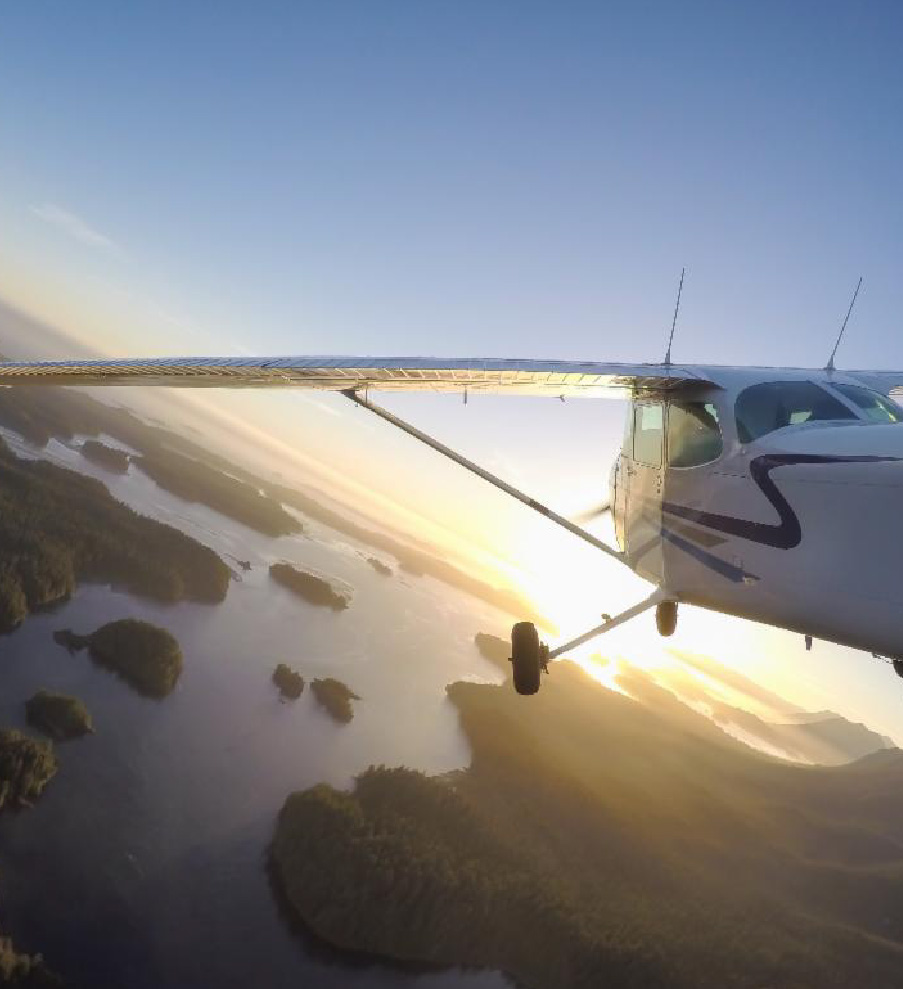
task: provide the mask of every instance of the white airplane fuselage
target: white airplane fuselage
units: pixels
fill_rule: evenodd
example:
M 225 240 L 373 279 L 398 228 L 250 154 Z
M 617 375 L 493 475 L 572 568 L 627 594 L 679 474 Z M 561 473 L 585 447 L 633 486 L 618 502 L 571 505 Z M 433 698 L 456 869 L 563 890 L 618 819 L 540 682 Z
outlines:
M 845 376 L 787 372 L 763 390 L 778 413 L 773 429 L 767 421 L 772 406 L 749 414 L 767 420 L 753 425 L 764 434 L 751 438 L 738 418 L 738 396 L 763 379 L 745 371 L 717 388 L 701 389 L 692 403 L 704 420 L 705 430 L 691 420 L 695 432 L 705 432 L 716 418 L 722 447 L 713 459 L 688 466 L 672 465 L 669 430 L 671 417 L 685 415 L 672 398 L 651 393 L 633 399 L 623 450 L 612 472 L 612 510 L 618 542 L 634 572 L 664 589 L 674 599 L 895 658 L 903 656 L 903 422 L 879 422 L 833 387 Z M 827 417 L 798 421 L 806 412 L 787 414 L 779 399 L 782 385 L 799 391 L 802 381 L 830 395 L 816 412 Z M 655 463 L 654 428 L 636 440 L 644 418 L 654 424 L 662 417 L 661 463 Z

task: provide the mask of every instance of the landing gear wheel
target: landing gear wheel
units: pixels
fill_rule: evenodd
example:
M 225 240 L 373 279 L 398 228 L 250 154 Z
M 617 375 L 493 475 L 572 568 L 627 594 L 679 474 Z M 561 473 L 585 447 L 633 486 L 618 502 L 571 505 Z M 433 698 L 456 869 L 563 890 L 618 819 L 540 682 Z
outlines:
M 533 695 L 539 690 L 542 665 L 542 650 L 535 624 L 528 622 L 520 622 L 513 625 L 511 634 L 513 678 L 515 688 L 518 693 L 524 695 Z
M 660 635 L 664 637 L 670 637 L 674 632 L 677 626 L 678 608 L 677 602 L 673 601 L 662 601 L 656 605 L 656 626 Z

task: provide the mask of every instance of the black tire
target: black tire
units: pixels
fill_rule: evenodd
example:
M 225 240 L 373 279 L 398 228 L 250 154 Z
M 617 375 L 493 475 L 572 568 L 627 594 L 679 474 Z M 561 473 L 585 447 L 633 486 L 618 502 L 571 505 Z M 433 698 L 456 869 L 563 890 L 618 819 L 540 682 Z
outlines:
M 662 601 L 656 607 L 656 626 L 660 635 L 664 637 L 670 637 L 676 629 L 678 614 L 678 609 L 677 602 L 673 601 Z
M 541 655 L 539 638 L 535 625 L 529 622 L 520 622 L 513 625 L 511 634 L 513 678 L 515 689 L 520 695 L 533 695 L 539 690 L 541 675 Z

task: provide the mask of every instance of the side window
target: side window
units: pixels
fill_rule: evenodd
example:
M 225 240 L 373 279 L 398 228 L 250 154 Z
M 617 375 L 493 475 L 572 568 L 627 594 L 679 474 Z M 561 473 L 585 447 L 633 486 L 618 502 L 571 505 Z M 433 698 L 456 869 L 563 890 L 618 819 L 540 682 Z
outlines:
M 779 381 L 754 385 L 741 392 L 736 401 L 735 409 L 738 437 L 741 443 L 747 443 L 785 426 L 817 421 L 831 421 L 856 419 L 855 414 L 827 391 L 809 381 Z
M 717 412 L 713 404 L 699 401 L 689 402 L 673 402 L 669 404 L 668 419 L 668 461 L 670 466 L 681 468 L 692 467 L 708 463 L 717 459 L 723 451 L 723 442 Z
M 659 404 L 638 404 L 634 406 L 633 428 L 633 458 L 636 462 L 652 466 L 661 466 L 662 460 L 663 430 L 663 407 Z

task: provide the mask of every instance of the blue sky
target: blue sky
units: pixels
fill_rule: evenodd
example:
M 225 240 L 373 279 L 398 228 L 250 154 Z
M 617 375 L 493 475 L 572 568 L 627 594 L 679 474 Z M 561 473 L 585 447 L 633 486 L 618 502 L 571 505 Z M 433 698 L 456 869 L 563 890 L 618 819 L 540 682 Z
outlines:
M 897 3 L 766 2 L 724 3 L 341 2 L 91 3 L 7 4 L 0 20 L 0 296 L 117 353 L 392 353 L 654 360 L 662 356 L 680 268 L 689 269 L 674 359 L 727 363 L 823 365 L 859 274 L 866 279 L 838 366 L 903 367 L 903 196 L 903 8 Z M 550 546 L 523 514 L 381 426 L 355 430 L 340 402 L 281 395 L 225 398 L 227 409 L 481 544 Z M 592 500 L 606 477 L 620 430 L 618 404 L 473 401 L 466 410 L 449 399 L 411 398 L 391 404 L 562 509 Z

